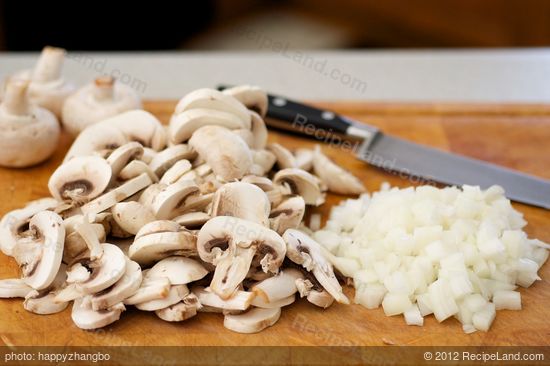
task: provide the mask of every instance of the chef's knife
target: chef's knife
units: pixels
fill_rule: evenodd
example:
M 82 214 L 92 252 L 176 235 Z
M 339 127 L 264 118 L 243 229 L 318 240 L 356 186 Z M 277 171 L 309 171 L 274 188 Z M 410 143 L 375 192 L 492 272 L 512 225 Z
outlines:
M 403 175 L 420 182 L 435 181 L 451 185 L 478 185 L 484 189 L 496 184 L 504 188 L 508 198 L 519 202 L 550 209 L 550 181 L 483 161 L 454 154 L 387 135 L 375 127 L 348 118 L 327 110 L 323 110 L 296 102 L 283 97 L 269 95 L 268 117 L 281 121 L 287 125 L 276 123 L 276 127 L 288 129 L 324 141 L 344 143 L 341 139 L 337 140 L 339 135 L 361 140 L 354 150 L 358 158 L 382 169 Z

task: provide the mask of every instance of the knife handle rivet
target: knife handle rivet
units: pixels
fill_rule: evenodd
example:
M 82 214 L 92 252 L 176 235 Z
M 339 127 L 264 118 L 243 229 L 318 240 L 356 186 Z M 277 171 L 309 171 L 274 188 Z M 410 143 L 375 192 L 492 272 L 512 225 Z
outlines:
M 321 115 L 321 117 L 325 120 L 331 120 L 335 118 L 335 114 L 332 112 L 328 111 L 324 111 Z
M 285 99 L 276 97 L 278 98 L 276 98 L 273 99 L 273 104 L 276 106 L 281 107 L 287 104 L 287 101 Z

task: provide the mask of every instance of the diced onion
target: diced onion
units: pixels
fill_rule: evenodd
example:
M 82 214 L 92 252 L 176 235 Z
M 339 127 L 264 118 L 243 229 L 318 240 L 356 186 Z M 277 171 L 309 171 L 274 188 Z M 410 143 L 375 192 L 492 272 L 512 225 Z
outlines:
M 514 209 L 501 187 L 494 186 L 484 191 L 474 186 L 438 188 L 431 186 L 401 189 L 388 187 L 387 183 L 379 192 L 344 201 L 333 208 L 325 227 L 314 232 L 313 236 L 332 256 L 330 260 L 341 273 L 353 279 L 356 290 L 355 302 L 371 309 L 382 306 L 387 316 L 404 314 L 406 324 L 423 325 L 423 317 L 433 313 L 439 322 L 453 316 L 462 322 L 464 332 L 487 331 L 495 318 L 497 309 L 521 310 L 521 296 L 516 286 L 528 287 L 539 279 L 538 271 L 549 255 L 549 245 L 536 239 L 529 239 L 523 229 L 526 223 L 521 214 Z

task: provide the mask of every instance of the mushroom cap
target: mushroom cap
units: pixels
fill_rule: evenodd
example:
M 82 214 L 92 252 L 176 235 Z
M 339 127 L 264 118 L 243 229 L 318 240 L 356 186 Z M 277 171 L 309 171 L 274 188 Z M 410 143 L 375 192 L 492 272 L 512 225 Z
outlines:
M 162 150 L 166 145 L 167 137 L 164 127 L 156 117 L 147 111 L 136 109 L 122 113 L 99 122 L 99 124 L 106 125 L 111 125 L 121 131 L 125 136 L 128 141 L 137 141 L 144 147 L 149 147 L 157 151 Z
M 197 129 L 207 125 L 215 125 L 222 126 L 231 130 L 240 129 L 250 129 L 250 118 L 248 121 L 244 121 L 235 114 L 214 109 L 196 108 L 197 109 L 192 109 L 173 115 L 170 121 L 169 129 L 170 139 L 172 143 L 177 144 L 187 141 Z
M 192 181 L 179 181 L 160 190 L 160 192 L 153 198 L 151 206 L 153 212 L 156 218 L 162 220 L 167 219 L 171 219 L 182 213 L 182 209 L 185 205 L 186 199 L 193 195 L 198 195 L 199 191 L 199 187 Z
M 117 304 L 109 309 L 98 311 L 93 310 L 89 301 L 86 301 L 82 298 L 78 298 L 74 300 L 71 316 L 73 321 L 79 328 L 87 330 L 102 328 L 118 320 L 121 314 L 126 309 L 122 303 Z
M 267 94 L 264 90 L 259 87 L 250 85 L 240 85 L 234 87 L 223 90 L 223 93 L 232 96 L 243 104 L 249 109 L 254 111 L 263 117 L 266 115 L 268 106 L 268 99 Z
M 101 156 L 105 156 L 113 150 L 123 145 L 128 142 L 128 140 L 121 130 L 111 125 L 100 123 L 87 127 L 78 135 L 64 158 L 64 162 L 66 162 L 77 156 L 86 156 L 95 154 L 99 154 Z
M 224 327 L 238 333 L 256 333 L 275 324 L 281 316 L 281 308 L 253 308 L 244 313 L 235 315 L 227 314 L 224 318 Z
M 230 181 L 241 178 L 247 174 L 252 164 L 252 154 L 248 146 L 240 137 L 223 127 L 212 125 L 202 127 L 195 132 L 189 141 L 189 143 L 207 163 L 212 169 L 215 174 L 225 181 Z
M 169 279 L 172 285 L 176 285 L 187 284 L 191 282 L 197 281 L 205 277 L 209 272 L 197 261 L 190 258 L 179 256 L 173 256 L 162 259 L 158 262 L 146 273 L 149 278 L 158 277 L 165 277 Z
M 269 228 L 269 216 L 271 205 L 267 196 L 263 190 L 254 184 L 243 182 L 232 182 L 225 184 L 216 191 L 213 198 L 210 212 L 212 216 L 232 216 L 236 217 L 260 224 Z
M 63 252 L 65 235 L 65 231 L 61 217 L 52 211 L 42 211 L 34 215 L 29 224 L 29 228 L 33 234 L 33 241 L 37 246 L 36 250 L 33 254 L 33 261 L 29 263 L 22 263 L 23 277 L 25 283 L 34 289 L 39 290 L 45 289 L 52 284 L 60 268 Z
M 231 113 L 235 115 L 250 126 L 250 116 L 245 106 L 235 98 L 214 89 L 203 88 L 192 91 L 183 97 L 176 106 L 175 113 L 177 115 L 188 110 L 200 108 L 215 110 Z
M 227 216 L 216 216 L 205 223 L 199 232 L 197 240 L 197 247 L 200 258 L 204 261 L 209 263 L 213 263 L 216 257 L 227 250 L 231 251 L 235 251 L 237 247 L 248 249 L 252 246 L 256 247 L 256 255 L 263 258 L 269 254 L 271 263 L 270 269 L 274 271 L 281 265 L 286 253 L 286 246 L 281 237 L 277 233 L 262 225 L 235 217 Z
M 110 86 L 101 81 L 110 77 L 100 77 L 93 82 L 80 88 L 66 99 L 62 109 L 62 119 L 64 127 L 72 134 L 76 135 L 87 127 L 93 124 L 126 111 L 141 108 L 141 101 L 136 91 L 130 87 L 111 78 L 112 80 Z M 112 89 L 112 95 L 108 98 L 99 98 L 96 96 L 98 88 L 108 88 Z
M 278 185 L 284 186 L 288 186 L 290 193 L 296 194 L 302 196 L 306 204 L 318 206 L 325 202 L 325 196 L 321 188 L 321 183 L 319 179 L 313 175 L 301 169 L 295 168 L 289 168 L 287 169 L 283 169 L 277 172 L 273 178 L 273 182 Z
M 59 166 L 50 177 L 48 184 L 49 190 L 53 197 L 60 201 L 70 200 L 78 203 L 87 202 L 97 197 L 107 188 L 112 176 L 112 171 L 110 166 L 105 159 L 95 156 L 85 156 L 72 159 Z
M 28 84 L 21 81 L 9 81 L 7 87 L 5 98 L 0 107 L 0 146 L 2 146 L 2 153 L 0 157 L 0 166 L 11 167 L 28 167 L 39 163 L 50 157 L 56 149 L 60 134 L 59 124 L 54 114 L 47 110 L 34 105 L 29 105 L 28 97 L 26 93 Z M 7 104 L 9 101 L 25 107 L 26 111 L 15 114 Z
M 135 236 L 139 230 L 145 225 L 155 220 L 155 217 L 151 210 L 139 202 L 133 201 L 127 202 L 120 202 L 116 204 L 111 208 L 112 216 L 114 220 L 122 230 Z

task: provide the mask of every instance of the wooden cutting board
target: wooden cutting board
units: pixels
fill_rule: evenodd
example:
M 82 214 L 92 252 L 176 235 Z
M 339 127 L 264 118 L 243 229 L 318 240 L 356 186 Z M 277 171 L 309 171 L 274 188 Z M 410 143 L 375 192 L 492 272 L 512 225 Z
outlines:
M 528 289 L 521 289 L 524 311 L 500 311 L 490 331 L 464 335 L 458 321 L 451 318 L 440 325 L 432 316 L 426 317 L 424 327 L 408 327 L 401 316 L 387 318 L 381 309 L 368 310 L 358 305 L 335 305 L 326 310 L 319 309 L 302 300 L 284 309 L 281 318 L 276 325 L 256 335 L 238 334 L 224 329 L 222 315 L 205 313 L 182 323 L 167 323 L 157 318 L 155 314 L 131 310 L 124 313 L 121 320 L 99 332 L 82 331 L 71 322 L 70 308 L 59 314 L 44 316 L 35 315 L 24 310 L 20 299 L 0 300 L 0 345 L 253 345 L 382 345 L 386 344 L 407 345 L 549 345 L 550 321 L 546 308 L 550 303 L 550 264 L 546 264 L 539 273 L 543 279 Z M 375 125 L 388 133 L 428 145 L 496 163 L 550 179 L 550 106 L 536 105 L 477 105 L 325 103 L 318 104 Z M 34 168 L 19 170 L 0 169 L 0 215 L 23 205 L 28 201 L 48 195 L 47 182 L 50 175 L 61 161 L 71 142 L 69 136 L 63 136 L 57 154 L 47 162 Z M 410 182 L 366 165 L 336 147 L 324 146 L 324 152 L 360 177 L 371 192 L 377 190 L 384 180 L 401 187 L 409 186 Z M 514 204 L 524 214 L 528 222 L 527 231 L 530 236 L 550 243 L 550 211 Z M 269 138 L 292 148 L 313 146 L 314 141 L 273 132 Z M 145 107 L 167 123 L 175 102 L 146 102 Z M 0 254 L 0 278 L 18 277 L 18 269 L 12 259 Z M 326 217 L 330 207 L 344 197 L 330 195 L 326 205 L 317 210 Z M 352 297 L 353 289 L 346 288 L 346 293 Z

